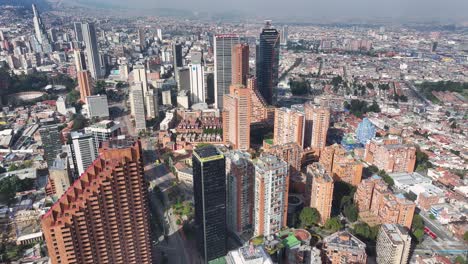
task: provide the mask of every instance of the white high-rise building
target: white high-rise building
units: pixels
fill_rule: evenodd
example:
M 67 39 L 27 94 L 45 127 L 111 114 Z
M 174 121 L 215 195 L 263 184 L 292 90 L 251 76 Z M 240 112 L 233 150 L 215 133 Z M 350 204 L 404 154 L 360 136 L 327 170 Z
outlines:
M 94 161 L 98 156 L 97 152 L 96 152 L 94 139 L 92 134 L 86 134 L 78 132 L 72 132 L 71 134 L 72 142 L 72 146 L 74 157 L 78 171 L 79 175 L 81 175 Z
M 94 135 L 93 136 L 96 147 L 96 151 L 98 150 L 102 143 L 112 138 L 115 138 L 121 134 L 121 126 L 119 122 L 115 121 L 108 120 L 104 120 L 102 121 L 94 124 L 90 126 L 85 128 L 85 133 Z
M 130 88 L 130 94 L 129 96 L 131 109 L 131 113 L 134 119 L 135 123 L 135 128 L 137 132 L 141 131 L 146 129 L 146 120 L 145 115 L 144 98 L 143 94 L 142 85 L 143 84 L 139 83 L 137 84 L 136 84 Z
M 283 27 L 280 33 L 280 44 L 284 46 L 286 46 L 288 41 L 288 26 L 283 26 Z
M 214 36 L 214 73 L 214 91 L 215 107 L 219 109 L 223 109 L 223 98 L 224 94 L 229 94 L 229 91 L 232 79 L 232 63 L 231 65 L 232 50 L 233 46 L 240 43 L 240 39 L 238 35 L 232 34 L 220 34 Z
M 205 101 L 205 94 L 204 73 L 204 68 L 202 64 L 189 64 L 190 76 L 190 94 L 191 104 L 202 103 L 206 102 Z
M 140 83 L 142 84 L 143 94 L 146 94 L 148 91 L 148 81 L 146 69 L 144 65 L 138 64 L 139 65 L 135 65 L 133 69 L 133 81 L 136 83 Z
M 288 197 L 289 180 L 288 165 L 286 162 L 273 155 L 264 155 L 259 158 L 255 164 L 255 178 L 254 195 L 255 199 L 254 208 L 254 235 L 257 236 L 261 235 L 266 236 L 276 233 L 286 226 L 287 217 Z
M 171 91 L 169 90 L 164 90 L 166 91 L 162 91 L 162 101 L 163 105 L 172 105 L 171 95 Z
M 160 41 L 164 40 L 163 39 L 162 33 L 162 29 L 158 28 L 157 31 L 157 36 Z
M 377 263 L 382 264 L 407 264 L 409 259 L 409 255 L 411 246 L 411 237 L 408 232 L 406 228 L 400 225 L 396 224 L 383 224 L 380 229 L 377 239 L 377 244 L 376 242 L 377 250 Z
M 33 19 L 35 34 L 34 38 L 36 41 L 36 49 L 40 49 L 43 53 L 48 53 L 52 52 L 52 47 L 51 42 L 47 33 L 45 26 L 42 22 L 42 20 L 37 9 L 35 5 L 33 3 L 32 8 L 34 17 L 33 18 Z

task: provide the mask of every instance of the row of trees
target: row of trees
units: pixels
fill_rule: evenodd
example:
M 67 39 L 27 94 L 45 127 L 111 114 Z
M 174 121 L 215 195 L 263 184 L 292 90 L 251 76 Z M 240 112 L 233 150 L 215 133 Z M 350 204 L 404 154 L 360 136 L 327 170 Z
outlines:
M 353 99 L 349 102 L 345 101 L 344 104 L 344 108 L 357 117 L 361 118 L 365 113 L 372 112 L 379 113 L 381 110 L 379 106 L 375 100 L 370 106 L 366 101 L 362 101 L 357 99 Z
M 6 177 L 0 180 L 0 203 L 5 204 L 9 206 L 13 204 L 15 200 L 16 194 L 17 192 L 21 192 L 33 189 L 35 185 L 35 179 L 26 178 L 22 180 L 15 175 L 14 176 Z
M 444 91 L 457 92 L 467 97 L 468 93 L 468 82 L 462 82 L 444 81 L 441 81 L 437 82 L 424 82 L 416 86 L 418 87 L 420 92 L 429 100 L 430 100 L 435 103 L 439 103 L 439 99 L 432 94 L 433 91 Z

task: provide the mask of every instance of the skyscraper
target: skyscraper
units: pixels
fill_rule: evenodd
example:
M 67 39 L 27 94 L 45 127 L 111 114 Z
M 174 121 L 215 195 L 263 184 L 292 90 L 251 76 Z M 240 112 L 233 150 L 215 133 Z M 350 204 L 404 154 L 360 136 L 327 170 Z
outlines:
M 72 148 L 74 159 L 79 176 L 91 165 L 98 156 L 95 146 L 94 138 L 92 134 L 86 134 L 78 132 L 71 132 L 72 144 Z
M 93 23 L 82 23 L 82 29 L 83 39 L 86 46 L 86 50 L 88 63 L 87 65 L 92 77 L 95 79 L 99 79 L 103 77 L 104 73 L 100 60 L 100 56 L 95 27 Z
M 257 87 L 261 94 L 268 104 L 272 104 L 276 101 L 274 91 L 277 86 L 278 82 L 280 44 L 279 33 L 277 30 L 271 27 L 271 21 L 267 21 L 265 26 L 263 29 L 258 42 L 256 56 L 256 69 Z
M 83 42 L 83 36 L 82 27 L 82 23 L 80 22 L 76 22 L 72 23 L 74 24 L 74 32 L 76 41 L 81 42 Z
M 288 26 L 283 26 L 282 31 L 281 29 L 280 44 L 283 46 L 287 46 L 288 38 L 288 30 L 289 32 Z
M 51 263 L 56 264 L 87 263 L 140 263 L 147 264 L 151 263 L 151 252 L 147 194 L 147 184 L 144 179 L 141 149 L 141 142 L 119 140 L 107 142 L 100 152 L 99 157 L 73 184 L 60 198 L 41 219 L 42 228 L 47 246 Z
M 205 101 L 205 95 L 206 93 L 205 89 L 204 66 L 200 63 L 198 64 L 190 64 L 188 65 L 190 73 L 190 96 L 191 104 L 202 103 L 206 102 Z
M 206 146 L 195 149 L 193 153 L 193 176 L 194 198 L 196 232 L 196 238 L 199 251 L 206 263 L 212 260 L 226 255 L 227 251 L 227 244 L 226 204 L 226 170 L 225 157 L 213 146 Z
M 245 86 L 247 85 L 247 81 L 249 74 L 249 46 L 246 44 L 237 44 L 233 46 L 232 55 L 232 84 L 240 84 Z
M 54 119 L 50 118 L 51 119 L 44 119 L 40 121 L 39 133 L 41 137 L 42 144 L 44 151 L 44 157 L 49 167 L 52 166 L 58 154 L 60 154 L 62 149 L 62 143 L 60 139 L 60 133 L 58 127 L 58 125 Z
M 144 107 L 145 115 L 146 119 L 151 119 L 157 117 L 158 113 L 158 105 L 157 92 L 153 88 L 148 85 L 148 80 L 146 66 L 142 64 L 136 64 L 133 69 L 133 79 L 134 83 L 137 86 L 141 87 L 143 96 L 144 103 Z
M 214 68 L 215 100 L 215 107 L 219 109 L 223 109 L 223 96 L 229 93 L 230 86 L 232 82 L 232 59 L 231 61 L 233 47 L 240 43 L 240 39 L 238 35 L 232 34 L 221 34 L 219 35 L 215 35 L 214 40 Z
M 333 197 L 333 192 L 334 186 L 332 177 L 327 173 L 323 166 L 319 163 L 313 163 L 307 167 L 307 190 L 308 198 L 310 202 L 310 207 L 316 208 L 320 215 L 320 222 L 323 226 L 330 217 Z
M 294 142 L 303 147 L 304 133 L 304 114 L 296 109 L 291 109 L 283 107 L 275 109 L 274 130 L 274 145 L 280 145 L 289 143 Z
M 232 232 L 239 234 L 252 230 L 253 224 L 253 215 L 254 195 L 253 191 L 255 174 L 254 166 L 251 160 L 251 156 L 247 152 L 237 151 L 230 151 L 226 156 L 227 191 L 227 217 L 228 229 Z
M 177 42 L 175 44 L 174 42 L 172 48 L 173 54 L 174 70 L 175 70 L 179 67 L 183 67 L 183 59 L 182 48 L 182 44 Z
M 145 116 L 144 99 L 143 92 L 141 83 L 138 83 L 131 87 L 130 86 L 130 91 L 129 98 L 130 102 L 131 114 L 134 118 L 135 128 L 137 132 L 141 131 L 146 129 L 146 121 Z
M 84 54 L 81 50 L 77 49 L 75 49 L 73 53 L 74 53 L 74 57 L 76 70 L 78 72 L 85 70 L 87 70 L 86 60 Z
M 146 47 L 145 30 L 146 29 L 141 28 L 139 29 L 138 30 L 138 37 L 140 46 L 143 51 Z
M 382 264 L 407 264 L 409 260 L 409 256 L 411 247 L 411 237 L 409 234 L 407 229 L 400 225 L 396 224 L 383 224 L 380 229 L 379 233 L 377 237 L 376 249 L 377 257 L 377 263 Z
M 278 232 L 281 228 L 286 226 L 287 220 L 288 195 L 289 181 L 288 164 L 284 161 L 275 156 L 269 155 L 264 155 L 259 158 L 255 164 L 255 187 L 254 191 L 255 195 L 254 212 L 254 235 L 258 236 L 260 235 L 267 236 Z
M 43 23 L 38 11 L 35 5 L 33 4 L 32 3 L 32 8 L 34 16 L 33 19 L 35 34 L 35 39 L 40 46 L 41 47 L 41 51 L 45 53 L 49 53 L 52 52 L 52 46 L 44 24 Z
M 92 81 L 90 76 L 90 72 L 86 70 L 82 71 L 78 71 L 77 76 L 78 84 L 80 92 L 80 101 L 82 102 L 86 102 L 86 97 L 93 95 Z
M 224 97 L 223 124 L 223 138 L 226 144 L 232 144 L 234 149 L 246 150 L 250 149 L 250 127 L 251 115 L 250 117 L 251 109 L 251 97 L 249 89 L 242 85 L 232 85 L 231 88 L 230 94 L 225 94 Z

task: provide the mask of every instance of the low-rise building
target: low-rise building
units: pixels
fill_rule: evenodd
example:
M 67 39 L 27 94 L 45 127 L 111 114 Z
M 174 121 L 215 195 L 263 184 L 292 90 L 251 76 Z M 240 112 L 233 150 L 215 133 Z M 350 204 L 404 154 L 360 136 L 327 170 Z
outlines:
M 350 233 L 346 231 L 341 231 L 333 234 L 329 236 L 324 238 L 322 250 L 326 264 L 344 263 L 365 264 L 367 260 L 366 247 L 365 243 L 364 243 Z

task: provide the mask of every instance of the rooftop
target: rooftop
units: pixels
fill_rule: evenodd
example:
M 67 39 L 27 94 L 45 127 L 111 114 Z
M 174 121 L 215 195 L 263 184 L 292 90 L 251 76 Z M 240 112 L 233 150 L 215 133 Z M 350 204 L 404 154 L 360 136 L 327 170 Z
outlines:
M 207 161 L 220 159 L 224 157 L 223 155 L 215 146 L 211 145 L 207 145 L 205 146 L 199 147 L 194 150 L 193 154 L 201 161 L 205 162 Z

